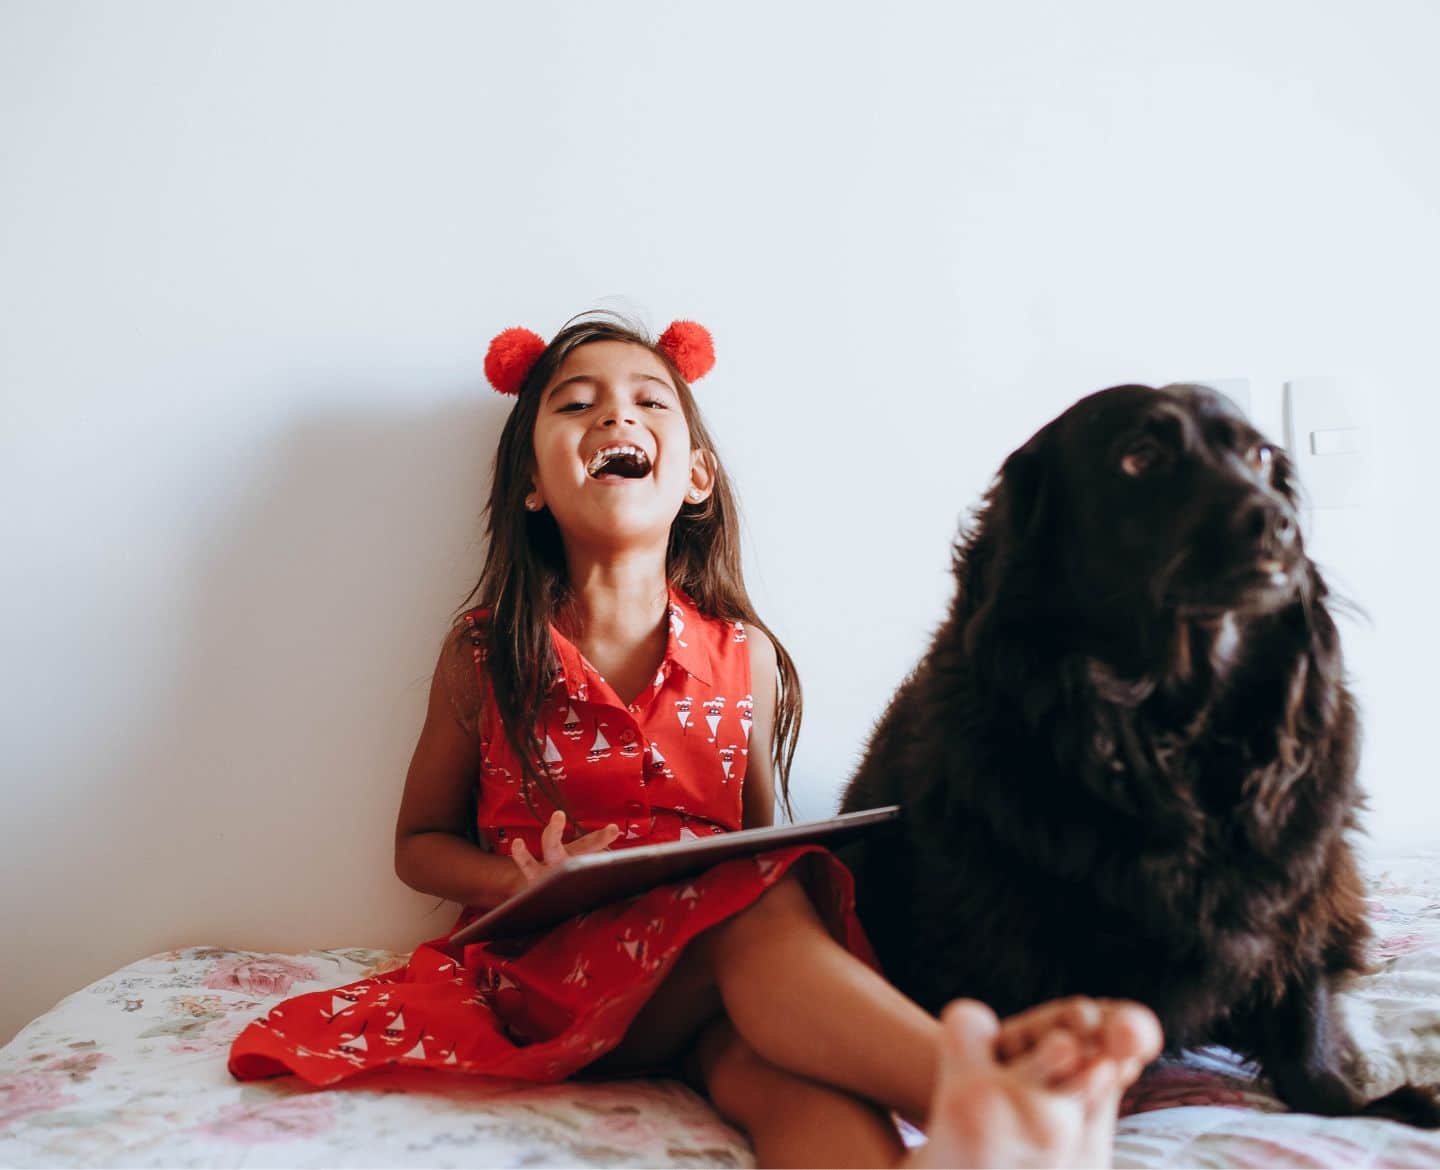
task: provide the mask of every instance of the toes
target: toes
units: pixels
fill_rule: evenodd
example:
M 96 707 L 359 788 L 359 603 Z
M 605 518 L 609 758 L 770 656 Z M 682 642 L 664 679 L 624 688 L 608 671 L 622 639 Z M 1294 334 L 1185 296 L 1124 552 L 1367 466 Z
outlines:
M 1113 1117 L 1124 1089 L 1134 1077 L 1126 1078 L 1122 1067 L 1111 1061 L 1103 1061 L 1082 1066 L 1071 1076 L 1052 1085 L 1053 1091 L 1078 1099 L 1082 1103 L 1087 1115 L 1107 1112 Z
M 1009 1060 L 1031 1049 L 1047 1034 L 1058 1028 L 1067 1028 L 1080 1035 L 1089 1035 L 1100 1027 L 1103 1015 L 1100 1003 L 1085 996 L 1074 996 L 1046 1002 L 1002 1020 L 998 1052 L 1002 1060 Z
M 987 1067 L 994 1064 L 994 1045 L 999 1022 L 993 1011 L 978 1001 L 961 999 L 951 1002 L 942 1013 L 941 1053 L 942 1075 L 952 1075 L 966 1067 Z
M 1149 1008 L 1137 1003 L 1117 1004 L 1109 1014 L 1104 1029 L 1104 1043 L 1106 1054 L 1112 1059 L 1122 1063 L 1137 1061 L 1143 1066 L 1157 1057 L 1163 1045 L 1163 1034 L 1157 1017 Z
M 1049 1085 L 1053 1082 L 1073 1075 L 1084 1062 L 1082 1045 L 1069 1031 L 1056 1030 L 1043 1037 L 1032 1050 L 1010 1062 L 1007 1067 L 1024 1078 L 1038 1085 Z

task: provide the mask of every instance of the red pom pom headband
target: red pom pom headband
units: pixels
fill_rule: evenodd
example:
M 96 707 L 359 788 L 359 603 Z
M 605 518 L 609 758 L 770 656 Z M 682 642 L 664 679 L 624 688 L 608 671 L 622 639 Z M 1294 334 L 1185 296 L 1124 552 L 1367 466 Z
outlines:
M 504 330 L 493 339 L 486 354 L 484 369 L 487 378 L 497 392 L 517 396 L 528 374 L 546 347 L 546 342 L 533 331 L 518 327 Z M 678 320 L 671 323 L 658 340 L 657 346 L 671 361 L 687 383 L 694 383 L 714 367 L 715 357 L 712 337 L 706 328 L 694 321 Z

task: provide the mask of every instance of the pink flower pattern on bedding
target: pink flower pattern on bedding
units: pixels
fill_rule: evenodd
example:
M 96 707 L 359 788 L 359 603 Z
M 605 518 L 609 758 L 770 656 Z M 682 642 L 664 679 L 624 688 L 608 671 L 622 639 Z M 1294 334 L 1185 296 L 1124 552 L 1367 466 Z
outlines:
M 30 1115 L 47 1112 L 71 1104 L 76 1098 L 64 1090 L 63 1080 L 52 1071 L 20 1071 L 0 1081 L 0 1132 Z
M 200 1133 L 225 1141 L 248 1145 L 265 1142 L 305 1140 L 324 1136 L 334 1130 L 336 1109 L 334 1101 L 326 1097 L 315 1095 L 250 1104 L 237 1103 L 224 1107 L 212 1121 L 201 1127 Z
M 292 1079 L 240 1085 L 224 1070 L 228 1044 L 247 1022 L 289 995 L 339 986 L 397 967 L 405 957 L 369 948 L 268 956 L 202 946 L 153 954 L 67 997 L 0 1049 L 0 1166 L 330 1166 L 351 1162 L 405 1166 L 632 1165 L 753 1166 L 750 1148 L 697 1095 L 671 1081 L 576 1082 L 539 1086 L 405 1069 L 370 1074 L 339 1091 L 309 1090 Z M 1288 1166 L 1427 1167 L 1440 1165 L 1440 1135 L 1373 1118 L 1328 1119 L 1289 1113 L 1251 1068 L 1223 1049 L 1207 1049 L 1157 1064 L 1127 1096 L 1115 1143 L 1116 1166 Z M 1377 968 L 1346 997 L 1346 1010 L 1370 1043 L 1370 1074 L 1377 1092 L 1403 1079 L 1440 1082 L 1440 849 L 1371 864 Z
M 226 990 L 240 990 L 252 995 L 284 997 L 297 981 L 314 981 L 317 977 L 315 969 L 310 965 L 285 956 L 268 955 L 256 957 L 237 956 L 218 960 L 205 981 L 205 987 Z

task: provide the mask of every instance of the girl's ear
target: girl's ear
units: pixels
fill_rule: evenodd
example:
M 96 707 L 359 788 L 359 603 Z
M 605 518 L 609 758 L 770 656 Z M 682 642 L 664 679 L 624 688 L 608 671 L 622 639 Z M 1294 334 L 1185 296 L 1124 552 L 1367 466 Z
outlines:
M 715 480 L 715 462 L 713 454 L 706 449 L 694 448 L 691 454 L 691 463 L 690 484 L 686 496 L 686 503 L 698 504 L 708 498 L 713 489 Z

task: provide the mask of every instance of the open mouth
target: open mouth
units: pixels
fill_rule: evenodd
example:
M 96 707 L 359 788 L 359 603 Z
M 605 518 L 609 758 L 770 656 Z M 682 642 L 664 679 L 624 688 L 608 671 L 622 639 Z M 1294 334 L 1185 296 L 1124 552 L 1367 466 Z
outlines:
M 589 476 L 596 479 L 616 478 L 621 479 L 638 479 L 647 476 L 652 468 L 650 458 L 641 448 L 627 444 L 620 444 L 603 448 L 595 453 L 588 462 L 586 469 Z

